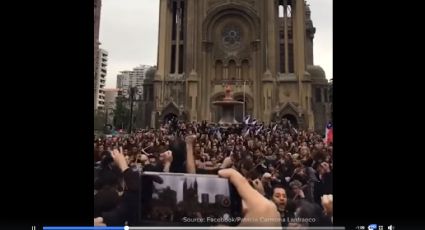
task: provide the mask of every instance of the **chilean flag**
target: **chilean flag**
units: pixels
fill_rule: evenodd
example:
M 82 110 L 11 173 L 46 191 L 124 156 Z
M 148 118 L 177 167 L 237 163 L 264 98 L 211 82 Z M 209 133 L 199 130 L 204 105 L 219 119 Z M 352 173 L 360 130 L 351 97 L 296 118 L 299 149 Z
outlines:
M 328 145 L 331 143 L 333 143 L 333 126 L 331 122 L 329 122 L 326 127 L 326 134 L 324 142 L 325 142 L 327 146 Z

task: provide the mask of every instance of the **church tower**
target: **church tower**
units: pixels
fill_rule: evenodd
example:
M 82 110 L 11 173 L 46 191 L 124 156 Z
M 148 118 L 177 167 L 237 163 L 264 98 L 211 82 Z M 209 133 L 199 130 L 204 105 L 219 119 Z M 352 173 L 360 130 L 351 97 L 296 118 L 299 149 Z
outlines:
M 190 121 L 200 121 L 205 120 L 216 122 L 220 119 L 220 111 L 211 103 L 224 97 L 224 86 L 232 85 L 235 100 L 245 101 L 244 105 L 236 109 L 236 119 L 242 122 L 243 114 L 253 116 L 265 122 L 286 118 L 298 127 L 314 129 L 316 115 L 312 108 L 312 94 L 315 78 L 323 84 L 324 76 L 320 67 L 313 66 L 313 40 L 315 29 L 310 18 L 311 12 L 304 0 L 160 0 L 159 40 L 158 47 L 158 67 L 154 80 L 154 111 L 152 111 L 152 120 L 157 124 L 169 114 L 173 114 Z M 312 68 L 319 76 L 313 76 L 307 71 Z

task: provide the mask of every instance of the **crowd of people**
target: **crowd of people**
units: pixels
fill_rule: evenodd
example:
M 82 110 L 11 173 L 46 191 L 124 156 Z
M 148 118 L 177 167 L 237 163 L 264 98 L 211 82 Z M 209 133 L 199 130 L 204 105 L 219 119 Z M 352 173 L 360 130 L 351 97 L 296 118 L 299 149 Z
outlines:
M 191 173 L 202 174 L 218 174 L 231 179 L 243 177 L 243 183 L 239 180 L 234 183 L 240 194 L 247 181 L 250 197 L 241 196 L 245 204 L 245 215 L 256 212 L 255 208 L 250 209 L 247 200 L 257 197 L 256 207 L 261 207 L 261 202 L 273 212 L 278 212 L 281 226 L 332 226 L 332 184 L 333 152 L 332 143 L 326 143 L 323 136 L 313 131 L 302 130 L 292 126 L 289 120 L 284 119 L 276 123 L 264 124 L 248 118 L 244 123 L 227 127 L 205 122 L 184 122 L 173 119 L 166 122 L 158 129 L 142 129 L 132 134 L 100 138 L 94 137 L 95 187 L 94 212 L 95 224 L 106 225 L 135 224 L 135 214 L 130 211 L 134 209 L 138 188 L 136 175 L 144 171 Z M 272 223 L 256 223 L 260 225 L 267 225 Z M 267 206 L 267 202 L 272 203 L 273 207 Z M 258 193 L 262 198 L 258 201 Z

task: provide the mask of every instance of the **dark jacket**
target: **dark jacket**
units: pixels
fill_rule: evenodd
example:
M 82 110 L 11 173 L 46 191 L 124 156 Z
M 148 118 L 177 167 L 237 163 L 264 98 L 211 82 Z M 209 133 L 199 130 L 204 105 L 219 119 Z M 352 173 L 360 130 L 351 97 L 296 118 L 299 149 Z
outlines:
M 138 219 L 139 206 L 138 202 L 139 198 L 138 199 L 139 193 L 139 173 L 132 170 L 129 168 L 123 172 L 125 184 L 126 184 L 126 189 L 121 199 L 121 201 L 115 209 L 111 211 L 107 212 L 103 212 L 102 215 L 104 222 L 107 226 L 123 226 L 125 223 L 125 221 L 128 221 L 128 225 L 133 226 L 137 225 Z
M 333 176 L 331 171 L 330 173 L 323 174 L 325 175 L 315 183 L 314 198 L 315 202 L 319 204 L 321 204 L 321 196 L 325 195 L 326 194 L 333 194 Z
M 288 224 L 291 219 L 295 217 L 294 213 L 296 208 L 296 205 L 294 201 L 288 200 L 287 203 L 285 210 L 282 212 L 278 210 L 280 214 L 281 218 L 281 223 L 282 227 L 288 227 Z
M 105 187 L 100 190 L 94 196 L 94 217 L 102 216 L 102 212 L 104 212 L 112 210 L 119 204 L 120 198 L 118 192 L 115 188 L 111 187 Z

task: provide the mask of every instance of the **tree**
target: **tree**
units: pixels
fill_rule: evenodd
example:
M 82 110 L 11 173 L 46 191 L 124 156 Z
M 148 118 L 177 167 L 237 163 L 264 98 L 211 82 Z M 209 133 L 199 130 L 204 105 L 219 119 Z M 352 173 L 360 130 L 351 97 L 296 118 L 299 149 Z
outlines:
M 123 97 L 120 96 L 116 98 L 116 107 L 114 111 L 114 119 L 113 123 L 115 128 L 118 129 L 124 128 L 124 129 L 129 126 L 129 121 L 130 111 L 126 106 L 126 99 Z
M 151 67 L 146 71 L 145 76 L 148 80 L 149 79 L 153 80 L 155 76 L 157 68 L 156 70 L 156 66 L 153 66 Z

